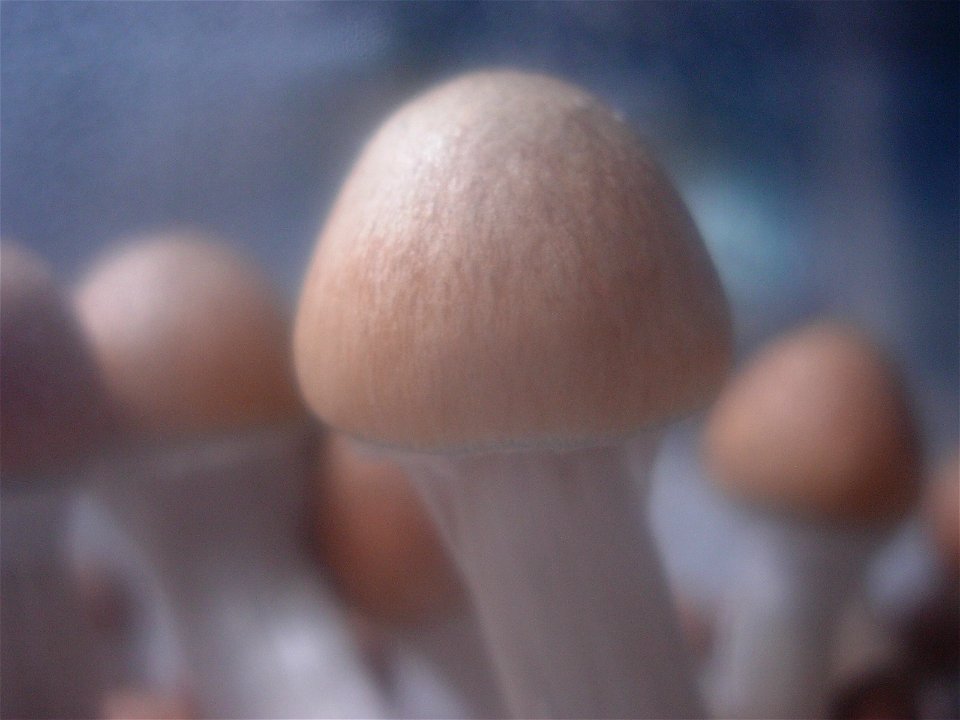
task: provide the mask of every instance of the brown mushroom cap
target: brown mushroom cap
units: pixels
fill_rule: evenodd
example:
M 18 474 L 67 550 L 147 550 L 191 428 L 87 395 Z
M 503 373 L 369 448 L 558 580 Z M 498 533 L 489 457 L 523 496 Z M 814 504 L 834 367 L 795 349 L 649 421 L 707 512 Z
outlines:
M 415 98 L 392 115 L 368 142 L 340 194 L 320 238 L 301 296 L 295 332 L 295 357 L 300 384 L 313 411 L 338 429 L 386 444 L 425 449 L 573 443 L 621 436 L 693 409 L 710 396 L 728 366 L 729 311 L 713 267 L 690 216 L 669 181 L 625 123 L 589 94 L 550 77 L 514 72 L 482 72 L 463 76 Z
M 45 263 L 31 253 L 5 240 L 0 254 L 0 421 L 0 461 L 3 476 L 61 471 L 102 447 L 117 428 L 95 365 L 82 338 L 76 318 Z
M 328 437 L 324 448 L 317 530 L 322 557 L 349 603 L 373 618 L 394 623 L 417 622 L 432 612 L 440 612 L 451 606 L 460 593 L 459 580 L 445 551 L 442 541 L 413 485 L 397 464 L 364 454 L 348 438 L 334 433 Z
M 915 496 L 920 473 L 918 439 L 899 376 L 877 347 L 855 330 L 835 322 L 824 322 L 804 327 L 777 340 L 761 351 L 721 394 L 709 418 L 704 445 L 704 458 L 708 471 L 721 488 L 734 495 L 769 508 L 802 517 L 869 523 L 893 520 L 908 510 Z
M 288 325 L 280 304 L 260 270 L 227 248 L 197 236 L 183 234 L 137 240 L 106 259 L 87 277 L 76 295 L 80 315 L 92 340 L 107 383 L 126 419 L 136 431 L 146 436 L 174 437 L 289 421 L 303 413 L 296 393 L 289 353 Z

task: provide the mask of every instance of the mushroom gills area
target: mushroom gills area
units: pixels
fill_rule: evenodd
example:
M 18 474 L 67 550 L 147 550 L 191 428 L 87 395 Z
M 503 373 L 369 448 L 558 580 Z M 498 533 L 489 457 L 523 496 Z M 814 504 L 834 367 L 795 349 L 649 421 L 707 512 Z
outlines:
M 649 432 L 627 444 L 564 450 L 534 450 L 458 455 L 408 453 L 399 457 L 417 483 L 467 584 L 511 713 L 519 717 L 703 717 L 684 646 L 654 543 L 643 523 L 642 507 L 658 436 Z

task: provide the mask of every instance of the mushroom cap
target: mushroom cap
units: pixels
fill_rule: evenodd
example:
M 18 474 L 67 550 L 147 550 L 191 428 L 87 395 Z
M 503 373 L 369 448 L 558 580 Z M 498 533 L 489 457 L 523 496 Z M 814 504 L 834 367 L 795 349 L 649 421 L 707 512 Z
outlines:
M 116 427 L 108 398 L 72 310 L 45 263 L 28 251 L 5 239 L 0 250 L 0 410 L 0 462 L 4 476 L 63 471 L 104 445 L 112 437 Z
M 301 295 L 295 329 L 295 359 L 300 385 L 311 408 L 335 428 L 383 444 L 427 450 L 579 443 L 622 436 L 694 409 L 710 397 L 729 364 L 729 310 L 714 268 L 689 214 L 666 176 L 624 122 L 588 93 L 553 78 L 515 72 L 482 72 L 463 76 L 419 96 L 395 112 L 370 139 L 344 185 L 320 237 Z
M 460 595 L 460 583 L 440 537 L 411 481 L 396 463 L 366 454 L 345 436 L 331 432 L 324 446 L 317 530 L 321 554 L 348 602 L 373 618 L 393 623 L 415 622 L 451 606 Z
M 920 448 L 904 389 L 894 367 L 875 345 L 853 328 L 834 322 L 820 322 L 790 333 L 766 346 L 722 392 L 709 418 L 704 441 L 704 460 L 709 473 L 724 491 L 753 503 L 796 516 L 867 524 L 895 520 L 908 510 L 916 496 L 920 474 Z
M 80 316 L 95 348 L 108 388 L 114 395 L 126 421 L 142 436 L 167 438 L 289 421 L 303 413 L 297 396 L 289 352 L 288 323 L 277 297 L 261 271 L 229 249 L 197 235 L 173 234 L 135 240 L 96 266 L 79 288 L 76 298 Z

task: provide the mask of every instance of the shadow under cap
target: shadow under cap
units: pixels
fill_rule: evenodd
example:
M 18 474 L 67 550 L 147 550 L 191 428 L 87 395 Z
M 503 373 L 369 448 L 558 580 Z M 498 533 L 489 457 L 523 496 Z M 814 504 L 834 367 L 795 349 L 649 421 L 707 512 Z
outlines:
M 667 178 L 629 128 L 595 98 L 576 88 L 546 76 L 509 72 L 484 72 L 463 76 L 417 97 L 390 117 L 367 144 L 343 188 L 321 236 L 302 293 L 295 330 L 295 359 L 301 388 L 314 411 L 337 429 L 384 444 L 418 449 L 485 448 L 615 438 L 690 411 L 707 400 L 729 366 L 729 311 L 717 276 L 689 214 Z

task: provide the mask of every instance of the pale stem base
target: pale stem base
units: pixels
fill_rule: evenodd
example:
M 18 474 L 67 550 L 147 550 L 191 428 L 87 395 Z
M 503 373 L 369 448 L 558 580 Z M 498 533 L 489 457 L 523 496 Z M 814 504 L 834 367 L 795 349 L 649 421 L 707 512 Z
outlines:
M 650 433 L 631 443 L 632 463 L 622 445 L 566 450 L 541 450 L 453 456 L 406 455 L 402 459 L 417 482 L 466 581 L 511 713 L 518 717 L 628 717 L 691 718 L 703 716 L 663 572 L 652 539 L 637 508 L 647 484 L 635 478 L 638 443 L 648 473 L 658 438 Z
M 833 643 L 845 604 L 862 579 L 865 564 L 876 543 L 875 534 L 767 517 L 754 517 L 744 539 L 744 555 L 721 603 L 714 655 L 707 673 L 707 693 L 713 713 L 722 718 L 821 718 L 827 716 Z

